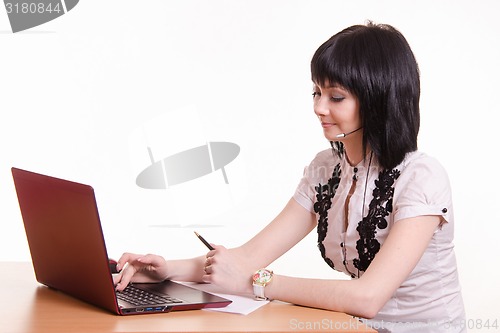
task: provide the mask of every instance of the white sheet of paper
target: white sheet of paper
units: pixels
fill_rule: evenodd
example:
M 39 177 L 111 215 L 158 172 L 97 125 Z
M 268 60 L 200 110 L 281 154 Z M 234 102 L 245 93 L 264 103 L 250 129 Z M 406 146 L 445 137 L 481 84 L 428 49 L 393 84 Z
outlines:
M 218 308 L 207 308 L 202 310 L 213 311 L 230 313 L 241 314 L 246 315 L 252 312 L 269 303 L 269 301 L 265 301 L 255 300 L 254 295 L 240 295 L 228 294 L 224 293 L 217 287 L 213 285 L 209 284 L 187 283 L 182 283 L 190 287 L 210 293 L 230 300 L 233 302 L 226 307 Z

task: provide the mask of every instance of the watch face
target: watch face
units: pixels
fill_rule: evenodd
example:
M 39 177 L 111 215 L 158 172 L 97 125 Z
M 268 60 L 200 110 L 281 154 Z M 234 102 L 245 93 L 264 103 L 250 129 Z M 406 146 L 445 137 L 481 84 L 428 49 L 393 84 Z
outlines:
M 260 285 L 264 285 L 268 283 L 271 279 L 273 274 L 272 271 L 270 271 L 266 269 L 259 269 L 253 276 L 253 282 Z

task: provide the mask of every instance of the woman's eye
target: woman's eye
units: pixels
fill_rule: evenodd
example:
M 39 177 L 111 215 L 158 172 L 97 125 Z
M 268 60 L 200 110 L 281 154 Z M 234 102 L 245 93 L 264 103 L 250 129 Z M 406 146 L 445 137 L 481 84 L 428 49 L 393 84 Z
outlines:
M 342 102 L 345 98 L 344 96 L 340 95 L 332 95 L 330 98 L 331 101 L 334 102 Z M 313 91 L 312 95 L 313 97 L 314 98 L 322 96 L 320 91 Z
M 344 100 L 346 98 L 342 96 L 332 96 L 331 99 L 334 102 L 340 102 Z

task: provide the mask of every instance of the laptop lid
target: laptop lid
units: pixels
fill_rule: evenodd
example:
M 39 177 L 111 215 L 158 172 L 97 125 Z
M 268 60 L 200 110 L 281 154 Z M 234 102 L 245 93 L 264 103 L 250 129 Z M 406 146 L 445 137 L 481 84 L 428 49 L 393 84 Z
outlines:
M 119 314 L 145 313 L 144 308 L 118 304 L 113 282 L 93 188 L 87 185 L 48 176 L 12 167 L 13 177 L 30 250 L 34 269 L 37 281 L 47 286 L 58 290 L 77 298 Z M 144 286 L 155 289 L 168 293 L 173 288 L 174 297 L 185 301 L 181 304 L 158 307 L 158 312 L 166 312 L 174 310 L 197 309 L 208 307 L 220 307 L 228 305 L 231 301 L 169 281 L 168 281 L 163 283 Z

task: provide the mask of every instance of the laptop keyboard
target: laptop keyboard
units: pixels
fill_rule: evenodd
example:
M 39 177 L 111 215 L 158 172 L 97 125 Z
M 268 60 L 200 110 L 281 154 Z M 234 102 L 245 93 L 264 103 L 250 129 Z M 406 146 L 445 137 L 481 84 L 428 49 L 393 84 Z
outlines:
M 124 291 L 116 293 L 118 299 L 125 301 L 136 306 L 156 305 L 165 304 L 173 304 L 182 303 L 183 301 L 167 295 L 162 295 L 156 294 L 152 292 L 143 290 L 135 287 L 132 285 L 128 285 Z

